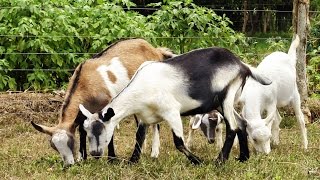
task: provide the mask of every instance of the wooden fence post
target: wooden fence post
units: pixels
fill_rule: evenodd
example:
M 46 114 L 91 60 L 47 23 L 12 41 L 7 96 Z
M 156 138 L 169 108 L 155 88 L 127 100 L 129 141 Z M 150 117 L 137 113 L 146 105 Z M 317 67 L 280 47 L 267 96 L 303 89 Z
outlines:
M 309 27 L 309 0 L 294 0 L 293 3 L 293 32 L 294 34 L 298 34 L 300 38 L 300 43 L 297 49 L 297 62 L 296 66 L 297 74 L 297 83 L 300 95 L 302 108 L 305 117 L 305 121 L 308 122 L 310 121 L 311 114 L 309 109 L 307 105 L 308 93 L 307 79 L 306 72 L 306 56 L 307 38 Z

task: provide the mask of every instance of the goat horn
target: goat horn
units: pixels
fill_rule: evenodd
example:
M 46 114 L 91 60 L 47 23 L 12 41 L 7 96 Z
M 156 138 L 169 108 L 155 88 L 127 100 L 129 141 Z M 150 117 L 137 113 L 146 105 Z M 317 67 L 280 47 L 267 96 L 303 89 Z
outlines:
M 54 127 L 48 127 L 43 125 L 39 125 L 35 123 L 32 121 L 31 122 L 32 126 L 37 130 L 43 133 L 45 133 L 49 135 L 52 135 L 54 133 L 55 129 Z

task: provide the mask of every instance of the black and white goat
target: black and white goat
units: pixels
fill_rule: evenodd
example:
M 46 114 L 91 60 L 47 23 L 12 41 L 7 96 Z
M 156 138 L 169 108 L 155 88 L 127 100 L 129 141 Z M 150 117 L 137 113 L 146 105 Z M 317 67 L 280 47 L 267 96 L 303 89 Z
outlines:
M 216 142 L 216 147 L 219 151 L 223 146 L 222 132 L 223 130 L 223 116 L 216 110 L 211 111 L 211 112 L 203 114 L 198 114 L 190 118 L 189 127 L 188 137 L 186 143 L 186 147 L 190 149 L 192 145 L 193 141 L 193 138 L 195 130 L 200 128 L 204 135 L 207 139 L 209 144 Z
M 104 149 L 110 142 L 113 135 L 114 129 L 121 120 L 129 115 L 136 114 L 146 125 L 158 123 L 163 120 L 167 122 L 172 129 L 174 141 L 176 148 L 187 156 L 192 163 L 197 164 L 201 162 L 199 158 L 192 153 L 185 146 L 183 138 L 183 128 L 181 120 L 181 116 L 207 113 L 215 109 L 219 109 L 226 121 L 226 140 L 217 160 L 223 163 L 228 157 L 236 134 L 238 135 L 240 146 L 240 152 L 239 161 L 246 161 L 249 157 L 249 152 L 247 138 L 244 128 L 236 119 L 234 115 L 234 102 L 245 83 L 248 77 L 252 77 L 261 83 L 266 85 L 271 83 L 270 80 L 252 70 L 231 52 L 223 48 L 208 48 L 206 49 L 199 49 L 170 59 L 163 62 L 154 62 L 144 63 L 135 74 L 128 85 L 101 111 L 97 114 L 92 114 L 80 104 L 80 109 L 88 119 L 84 121 L 84 128 L 87 132 L 89 137 L 93 137 L 98 134 L 99 138 L 89 142 L 91 151 L 97 151 L 102 154 Z M 136 146 L 135 150 L 131 157 L 130 161 L 135 162 L 139 160 L 140 156 L 140 148 L 144 141 L 146 127 L 139 126 L 136 137 L 139 146 Z
M 80 139 L 80 158 L 86 159 L 87 155 L 86 148 L 86 133 L 83 129 L 83 122 L 86 118 L 79 110 L 79 104 L 84 104 L 92 113 L 100 110 L 108 104 L 112 98 L 126 86 L 130 79 L 141 64 L 146 61 L 151 59 L 160 61 L 173 56 L 172 52 L 165 48 L 155 48 L 145 40 L 141 39 L 130 39 L 116 42 L 103 51 L 92 58 L 80 64 L 76 69 L 69 83 L 59 119 L 59 124 L 54 127 L 49 127 L 31 122 L 34 128 L 39 131 L 47 134 L 51 136 L 50 145 L 59 152 L 64 161 L 65 166 L 66 165 L 74 164 L 74 149 L 75 139 L 74 141 L 76 127 L 79 125 Z M 108 157 L 115 157 L 113 142 L 109 143 Z M 159 144 L 154 144 L 153 147 L 151 156 L 157 157 L 159 152 Z M 155 143 L 159 143 L 159 141 L 154 141 Z M 156 131 L 154 135 L 158 135 Z M 93 153 L 92 155 L 97 155 Z
M 283 107 L 289 105 L 293 107 L 295 114 L 301 130 L 302 140 L 304 149 L 307 149 L 308 144 L 307 137 L 307 131 L 305 125 L 304 117 L 301 110 L 300 97 L 296 82 L 296 49 L 299 44 L 299 38 L 297 35 L 289 49 L 288 54 L 283 52 L 274 52 L 263 59 L 263 61 L 258 65 L 257 70 L 267 76 L 272 82 L 272 84 L 268 86 L 263 86 L 255 81 L 251 78 L 249 78 L 243 89 L 243 91 L 239 100 L 244 105 L 242 113 L 247 122 L 247 133 L 256 151 L 268 154 L 271 150 L 270 145 L 270 139 L 274 145 L 279 144 L 279 126 L 281 119 L 280 115 L 277 109 L 279 107 Z M 261 115 L 265 110 L 267 113 L 267 119 L 262 119 Z

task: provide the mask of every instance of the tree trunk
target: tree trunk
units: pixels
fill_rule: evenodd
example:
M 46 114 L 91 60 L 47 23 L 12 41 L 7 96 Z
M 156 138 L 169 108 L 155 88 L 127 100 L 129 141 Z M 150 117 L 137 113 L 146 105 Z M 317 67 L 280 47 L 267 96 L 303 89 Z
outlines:
M 266 11 L 263 12 L 263 32 L 266 33 L 268 29 L 268 26 L 270 23 L 271 12 L 267 10 L 269 10 L 270 9 L 265 9 Z
M 309 15 L 309 0 L 294 0 L 293 9 L 293 27 L 294 33 L 299 35 L 300 39 L 300 43 L 297 49 L 297 62 L 296 66 L 297 74 L 297 83 L 300 95 L 302 108 L 305 116 L 308 121 L 311 116 L 310 110 L 307 106 L 308 91 L 307 87 L 306 66 L 306 51 L 307 39 L 309 20 L 308 13 Z
M 246 28 L 249 17 L 248 12 L 246 11 L 248 8 L 248 1 L 246 0 L 244 0 L 243 5 L 244 10 L 243 13 L 243 21 L 242 32 L 245 33 L 246 33 Z

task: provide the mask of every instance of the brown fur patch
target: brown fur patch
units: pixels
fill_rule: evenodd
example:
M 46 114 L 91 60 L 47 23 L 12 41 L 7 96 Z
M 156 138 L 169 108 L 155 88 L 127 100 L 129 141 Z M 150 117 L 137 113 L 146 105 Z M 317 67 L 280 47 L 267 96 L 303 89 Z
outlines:
M 78 67 L 74 73 L 69 83 L 64 104 L 62 110 L 61 118 L 58 127 L 65 129 L 69 127 L 72 134 L 74 133 L 75 128 L 73 125 L 79 111 L 79 103 L 83 104 L 91 113 L 101 110 L 104 106 L 108 104 L 111 99 L 110 93 L 108 87 L 105 87 L 102 76 L 96 71 L 99 66 L 104 65 L 109 66 L 112 58 L 119 57 L 121 62 L 128 72 L 128 78 L 130 79 L 141 64 L 146 61 L 151 60 L 161 61 L 161 60 L 165 59 L 165 55 L 172 53 L 164 49 L 157 49 L 143 39 L 131 39 L 116 42 L 100 53 L 94 56 L 93 58 L 86 61 L 82 64 L 82 68 Z M 106 71 L 110 80 L 114 83 L 117 81 L 116 75 L 110 71 Z
M 108 76 L 110 81 L 113 83 L 115 83 L 117 79 L 115 75 L 110 71 L 107 71 Z

